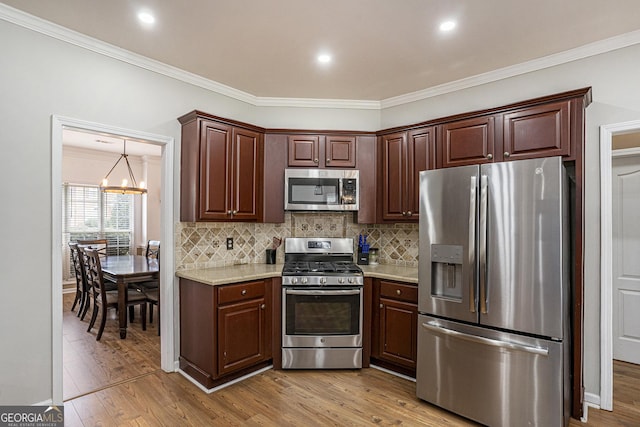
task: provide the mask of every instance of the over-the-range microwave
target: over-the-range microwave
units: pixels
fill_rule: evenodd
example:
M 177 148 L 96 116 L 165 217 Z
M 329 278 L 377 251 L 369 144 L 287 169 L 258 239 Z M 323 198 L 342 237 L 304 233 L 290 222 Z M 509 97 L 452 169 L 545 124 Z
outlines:
M 287 168 L 285 172 L 285 210 L 308 211 L 357 211 L 359 207 L 359 171 L 347 169 L 299 169 Z

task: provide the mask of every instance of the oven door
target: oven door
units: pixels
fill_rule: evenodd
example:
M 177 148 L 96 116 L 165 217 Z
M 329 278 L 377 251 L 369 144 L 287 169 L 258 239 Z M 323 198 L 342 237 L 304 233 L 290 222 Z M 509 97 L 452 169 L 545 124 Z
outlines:
M 334 289 L 296 288 L 284 287 L 283 291 L 283 323 L 283 347 L 313 348 L 326 347 L 362 347 L 362 288 L 342 288 Z

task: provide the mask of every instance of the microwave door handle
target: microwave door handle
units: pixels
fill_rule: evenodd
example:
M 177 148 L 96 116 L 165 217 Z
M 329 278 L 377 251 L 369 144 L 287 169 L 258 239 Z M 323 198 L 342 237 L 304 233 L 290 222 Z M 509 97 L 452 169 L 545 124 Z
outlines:
M 470 202 L 468 223 L 469 231 L 469 238 L 468 261 L 471 271 L 469 275 L 469 308 L 470 312 L 475 313 L 476 311 L 477 304 L 475 292 L 476 283 L 475 266 L 475 255 L 476 251 L 475 244 L 476 222 L 477 210 L 476 204 L 477 184 L 477 178 L 475 175 L 470 177 L 470 187 L 469 204 Z

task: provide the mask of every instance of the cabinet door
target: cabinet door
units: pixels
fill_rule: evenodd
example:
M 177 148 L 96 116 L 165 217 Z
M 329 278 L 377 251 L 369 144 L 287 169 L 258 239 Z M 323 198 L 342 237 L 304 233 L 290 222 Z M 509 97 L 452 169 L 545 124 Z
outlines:
M 504 160 L 513 160 L 531 158 L 555 156 L 570 156 L 570 115 L 569 100 L 525 109 L 509 113 L 504 115 L 503 129 L 504 135 Z
M 240 220 L 257 220 L 259 216 L 259 209 L 261 206 L 260 192 L 258 191 L 261 186 L 262 156 L 261 146 L 262 142 L 261 135 L 257 132 L 239 128 L 233 128 L 233 176 L 231 196 L 232 218 Z
M 380 337 L 379 342 L 381 346 L 379 350 L 380 358 L 385 359 L 393 363 L 415 369 L 416 365 L 417 350 L 417 305 L 385 298 L 381 298 L 379 306 L 380 314 Z
M 382 195 L 381 199 L 382 207 L 382 219 L 400 221 L 406 220 L 406 213 L 405 200 L 407 199 L 405 183 L 407 179 L 406 162 L 406 132 L 393 133 L 395 134 L 383 135 L 381 138 L 381 156 L 382 166 L 381 170 L 382 190 Z
M 440 167 L 449 167 L 492 162 L 495 156 L 494 125 L 494 116 L 480 117 L 449 123 L 442 125 L 441 141 L 440 143 L 441 163 Z
M 319 144 L 320 137 L 316 135 L 310 136 L 288 136 L 288 166 L 293 167 L 319 167 Z
M 352 136 L 327 136 L 325 142 L 325 167 L 346 168 L 354 168 L 356 165 L 356 138 Z
M 408 166 L 408 171 L 406 187 L 406 193 L 408 197 L 405 205 L 406 213 L 406 217 L 416 222 L 419 217 L 419 199 L 420 195 L 419 188 L 419 172 L 435 168 L 435 157 L 436 131 L 434 126 L 426 128 L 413 130 L 408 133 L 407 144 Z
M 267 333 L 267 313 L 265 299 L 260 298 L 222 306 L 218 307 L 218 375 L 224 375 L 256 364 L 268 359 L 266 341 L 271 338 Z
M 210 121 L 202 120 L 200 131 L 200 181 L 199 220 L 224 220 L 229 219 L 228 213 L 231 209 L 229 197 L 232 177 L 231 168 L 231 158 L 232 128 L 226 125 Z

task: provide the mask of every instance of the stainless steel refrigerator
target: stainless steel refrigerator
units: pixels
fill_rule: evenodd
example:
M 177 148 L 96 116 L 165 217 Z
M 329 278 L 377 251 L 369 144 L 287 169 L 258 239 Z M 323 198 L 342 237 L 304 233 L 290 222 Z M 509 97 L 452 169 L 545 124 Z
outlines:
M 568 423 L 570 387 L 569 263 L 568 180 L 560 157 L 552 157 L 427 171 L 420 173 L 419 274 L 419 309 L 417 377 L 417 397 L 486 425 L 495 426 L 562 426 Z

